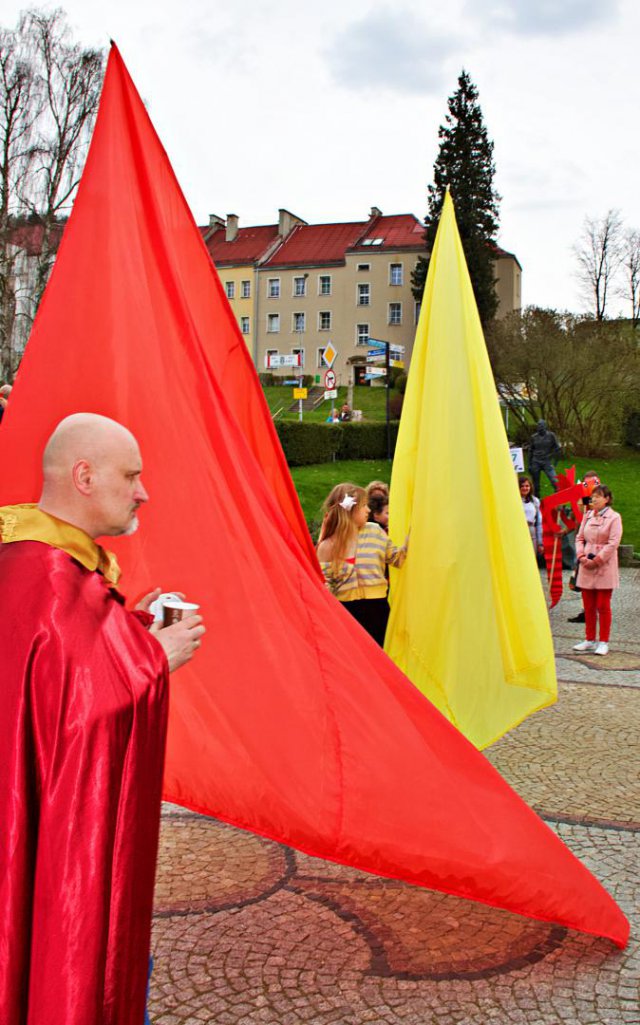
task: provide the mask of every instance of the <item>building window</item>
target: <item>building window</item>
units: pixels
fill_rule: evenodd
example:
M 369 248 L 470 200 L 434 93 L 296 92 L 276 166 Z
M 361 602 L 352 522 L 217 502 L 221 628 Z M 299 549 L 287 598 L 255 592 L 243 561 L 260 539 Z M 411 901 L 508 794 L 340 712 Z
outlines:
M 326 370 L 327 368 L 327 364 L 324 360 L 325 347 L 317 347 L 317 367 Z
M 293 280 L 293 293 L 294 297 L 300 297 L 306 295 L 306 276 L 296 276 Z
M 268 298 L 280 298 L 280 278 L 272 278 L 268 280 Z
M 226 294 L 228 299 L 235 299 L 235 281 L 226 281 L 225 286 Z
M 318 294 L 323 295 L 331 295 L 331 275 L 319 275 L 318 281 L 319 285 Z
M 241 297 L 246 299 L 251 297 L 251 280 L 243 280 L 241 283 Z
M 403 265 L 400 263 L 390 263 L 390 272 L 389 283 L 393 286 L 399 286 L 403 285 Z
M 369 345 L 369 324 L 357 324 L 357 345 Z
M 267 333 L 279 333 L 280 329 L 280 317 L 278 313 L 274 314 L 267 314 Z
M 240 320 L 241 333 L 244 335 L 248 335 L 250 332 L 250 318 L 247 316 L 242 316 Z
M 369 238 L 364 240 L 361 244 L 363 246 L 378 246 L 383 245 L 384 239 L 380 237 L 375 238 Z
M 297 333 L 301 333 L 305 331 L 305 312 L 294 312 L 293 315 L 293 331 Z
M 304 368 L 305 362 L 305 348 L 294 348 L 291 350 L 293 355 L 300 355 L 301 358 L 300 367 Z
M 421 307 L 421 301 L 414 301 L 414 322 L 417 326 L 419 319 Z
M 266 350 L 265 355 L 265 369 L 270 369 L 270 360 L 271 356 L 278 356 L 278 349 L 271 348 Z
M 320 311 L 318 317 L 318 326 L 319 330 L 331 330 L 331 312 L 327 311 Z
M 359 263 L 357 266 L 357 270 L 360 272 L 366 272 L 370 271 L 370 264 L 368 263 Z
M 389 303 L 388 322 L 391 325 L 400 325 L 402 322 L 402 303 L 398 302 Z
M 370 306 L 370 283 L 359 283 L 357 287 L 358 289 L 358 294 L 357 305 L 362 306 Z

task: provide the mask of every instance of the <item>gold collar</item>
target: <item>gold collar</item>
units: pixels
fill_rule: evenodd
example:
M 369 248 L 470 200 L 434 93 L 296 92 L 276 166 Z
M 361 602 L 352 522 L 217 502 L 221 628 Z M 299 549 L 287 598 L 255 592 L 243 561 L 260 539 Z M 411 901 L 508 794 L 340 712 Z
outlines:
M 90 571 L 98 571 L 103 575 L 110 586 L 115 586 L 121 574 L 115 555 L 101 547 L 81 529 L 40 510 L 36 504 L 20 504 L 0 508 L 0 532 L 2 543 L 8 543 L 22 541 L 37 541 L 64 551 Z

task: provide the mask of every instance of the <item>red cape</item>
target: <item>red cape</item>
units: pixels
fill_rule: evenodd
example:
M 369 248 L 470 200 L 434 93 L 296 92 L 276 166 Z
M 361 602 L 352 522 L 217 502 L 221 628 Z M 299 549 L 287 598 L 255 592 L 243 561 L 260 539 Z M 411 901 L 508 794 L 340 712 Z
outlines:
M 125 423 L 140 441 L 151 502 L 141 512 L 141 531 L 116 546 L 129 593 L 176 588 L 200 603 L 209 630 L 194 662 L 180 671 L 172 692 L 164 793 L 173 800 L 316 855 L 627 942 L 628 923 L 609 895 L 470 744 L 420 694 L 322 585 L 315 558 L 299 529 L 301 514 L 255 373 L 206 250 L 146 112 L 116 49 L 110 56 L 97 124 L 81 186 L 0 432 L 0 502 L 38 501 L 42 446 L 57 420 L 80 409 L 102 413 Z
M 90 573 L 62 551 L 37 542 L 17 542 L 0 547 L 0 650 L 2 654 L 2 728 L 0 732 L 0 951 L 0 1022 L 15 1025 L 86 1025 L 112 1021 L 122 1025 L 142 1025 L 144 1011 L 168 693 L 166 663 L 162 649 L 96 573 Z

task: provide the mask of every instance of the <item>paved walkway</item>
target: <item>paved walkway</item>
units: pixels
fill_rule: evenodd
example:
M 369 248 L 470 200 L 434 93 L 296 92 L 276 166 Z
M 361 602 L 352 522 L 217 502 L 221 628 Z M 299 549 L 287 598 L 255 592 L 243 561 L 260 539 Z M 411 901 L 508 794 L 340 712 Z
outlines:
M 632 920 L 632 939 L 624 952 L 608 942 L 457 899 L 326 863 L 180 809 L 167 806 L 163 819 L 153 944 L 155 962 L 150 1009 L 154 1025 L 260 1025 L 362 1025 L 502 1025 L 640 1025 L 639 877 L 640 867 L 640 570 L 622 570 L 622 587 L 615 597 L 611 655 L 575 657 L 571 649 L 583 629 L 566 621 L 581 607 L 577 596 L 569 595 L 552 614 L 559 678 L 559 703 L 529 719 L 487 752 L 492 762 L 608 888 Z

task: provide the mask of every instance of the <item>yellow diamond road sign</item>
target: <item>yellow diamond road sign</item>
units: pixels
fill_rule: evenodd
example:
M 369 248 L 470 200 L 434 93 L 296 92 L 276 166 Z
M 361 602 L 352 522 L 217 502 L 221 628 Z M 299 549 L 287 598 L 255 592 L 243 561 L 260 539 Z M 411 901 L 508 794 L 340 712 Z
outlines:
M 323 359 L 327 367 L 331 368 L 338 354 L 332 343 L 333 342 L 329 342 L 325 348 L 323 354 Z

